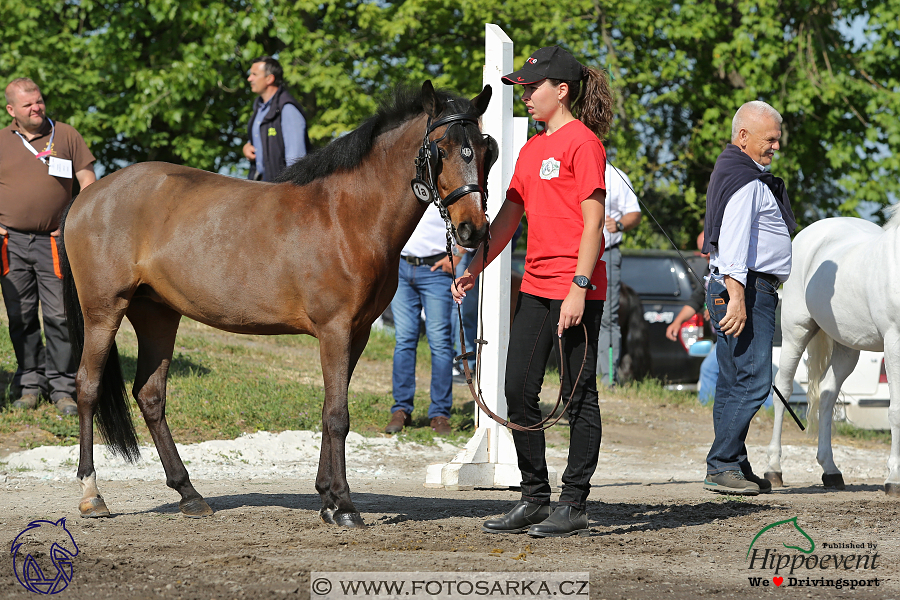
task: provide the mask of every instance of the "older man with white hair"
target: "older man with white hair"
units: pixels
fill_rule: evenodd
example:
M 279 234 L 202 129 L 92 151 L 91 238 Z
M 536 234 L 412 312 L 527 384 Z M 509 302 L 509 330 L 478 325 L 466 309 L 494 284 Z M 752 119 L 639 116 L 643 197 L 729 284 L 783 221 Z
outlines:
M 766 171 L 780 145 L 782 117 L 772 106 L 760 101 L 753 101 L 740 106 L 733 119 L 731 141 L 718 158 L 708 186 L 703 251 L 710 254 L 711 277 L 707 291 L 707 306 L 717 337 L 716 352 L 720 369 L 714 399 L 714 440 L 707 457 L 707 475 L 703 486 L 713 492 L 744 495 L 754 495 L 771 491 L 771 484 L 753 473 L 747 455 L 745 442 L 751 420 L 766 399 L 772 383 L 772 347 L 778 286 L 789 277 L 791 266 L 791 235 L 796 225 L 783 180 Z

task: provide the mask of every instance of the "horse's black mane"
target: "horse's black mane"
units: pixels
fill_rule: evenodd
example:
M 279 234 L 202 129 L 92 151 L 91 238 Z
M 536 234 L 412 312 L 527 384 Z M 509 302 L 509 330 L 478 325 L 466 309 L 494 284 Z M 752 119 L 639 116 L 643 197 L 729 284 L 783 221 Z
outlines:
M 291 182 L 297 185 L 303 185 L 336 172 L 355 168 L 372 149 L 375 139 L 380 135 L 423 113 L 423 94 L 421 88 L 413 88 L 402 86 L 395 89 L 393 95 L 381 104 L 375 115 L 365 120 L 358 128 L 339 138 L 288 167 L 277 179 L 278 183 Z M 450 112 L 468 112 L 471 106 L 470 101 L 444 90 L 435 90 L 435 95 L 440 106 L 447 108 L 449 103 Z M 456 137 L 453 133 L 457 128 L 451 128 L 451 136 Z

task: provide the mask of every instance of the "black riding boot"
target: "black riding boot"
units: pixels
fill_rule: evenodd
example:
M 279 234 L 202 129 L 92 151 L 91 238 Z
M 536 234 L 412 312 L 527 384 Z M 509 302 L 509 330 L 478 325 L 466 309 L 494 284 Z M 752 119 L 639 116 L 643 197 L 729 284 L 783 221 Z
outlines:
M 522 533 L 532 526 L 545 520 L 551 513 L 550 506 L 532 503 L 525 500 L 520 500 L 511 511 L 501 518 L 488 520 L 482 525 L 482 531 L 490 533 Z

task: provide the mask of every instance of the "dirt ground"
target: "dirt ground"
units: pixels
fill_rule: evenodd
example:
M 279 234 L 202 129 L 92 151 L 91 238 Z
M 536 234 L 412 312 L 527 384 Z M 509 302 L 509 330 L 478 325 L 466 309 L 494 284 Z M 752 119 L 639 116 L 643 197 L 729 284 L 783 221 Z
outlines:
M 58 598 L 169 598 L 198 599 L 310 597 L 310 572 L 384 571 L 389 572 L 589 572 L 591 598 L 693 598 L 698 596 L 751 597 L 785 594 L 795 597 L 900 597 L 900 500 L 885 497 L 882 489 L 888 446 L 872 442 L 841 446 L 837 464 L 845 464 L 846 491 L 826 491 L 821 485 L 811 442 L 789 425 L 785 442 L 797 458 L 794 466 L 784 461 L 787 488 L 740 502 L 701 490 L 704 453 L 711 439 L 710 412 L 699 407 L 653 406 L 649 403 L 604 400 L 604 447 L 589 504 L 591 537 L 537 540 L 523 535 L 491 535 L 480 532 L 482 520 L 507 511 L 518 497 L 516 491 L 479 489 L 462 492 L 423 488 L 426 464 L 451 460 L 452 452 L 437 449 L 394 462 L 385 474 L 373 475 L 349 457 L 348 470 L 354 500 L 369 528 L 354 532 L 323 524 L 316 516 L 320 503 L 311 479 L 226 479 L 193 481 L 216 513 L 200 521 L 181 517 L 176 494 L 160 481 L 100 481 L 101 490 L 115 516 L 87 521 L 77 516 L 79 489 L 74 479 L 40 479 L 10 469 L 0 474 L 6 509 L 0 519 L 0 538 L 6 547 L 32 519 L 66 520 L 80 551 L 73 564 L 74 579 Z M 816 544 L 815 555 L 877 553 L 870 567 L 843 571 L 799 568 L 793 576 L 814 579 L 879 579 L 878 588 L 790 587 L 787 571 L 781 587 L 774 586 L 775 573 L 759 560 L 751 570 L 747 554 L 754 537 L 766 526 L 792 517 Z M 802 546 L 802 538 L 785 528 L 760 536 L 755 548 L 796 556 L 782 545 Z M 0 558 L 0 598 L 22 598 L 32 595 L 16 581 L 9 551 Z M 761 418 L 750 430 L 751 459 L 760 471 L 771 425 Z M 562 471 L 565 455 L 564 439 L 554 439 L 549 461 Z M 824 545 L 861 544 L 876 550 L 826 550 Z M 750 577 L 766 578 L 768 587 L 751 587 Z

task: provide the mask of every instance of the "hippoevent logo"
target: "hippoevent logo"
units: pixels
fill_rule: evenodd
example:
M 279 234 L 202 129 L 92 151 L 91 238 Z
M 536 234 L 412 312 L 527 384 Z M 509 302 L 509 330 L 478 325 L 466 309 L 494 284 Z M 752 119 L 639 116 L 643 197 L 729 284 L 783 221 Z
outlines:
M 59 593 L 67 587 L 73 576 L 73 559 L 80 552 L 73 537 L 66 527 L 64 517 L 55 522 L 44 520 L 34 520 L 16 537 L 11 546 L 14 571 L 19 583 L 29 591 L 45 595 Z
M 818 553 L 816 542 L 798 523 L 797 516 L 764 526 L 753 538 L 747 551 L 748 567 L 753 572 L 748 578 L 751 587 L 832 587 L 837 589 L 880 586 L 884 579 L 877 578 L 875 571 L 879 566 L 877 543 L 853 541 L 833 543 L 829 542 L 820 544 Z M 780 542 L 780 547 L 771 547 Z

